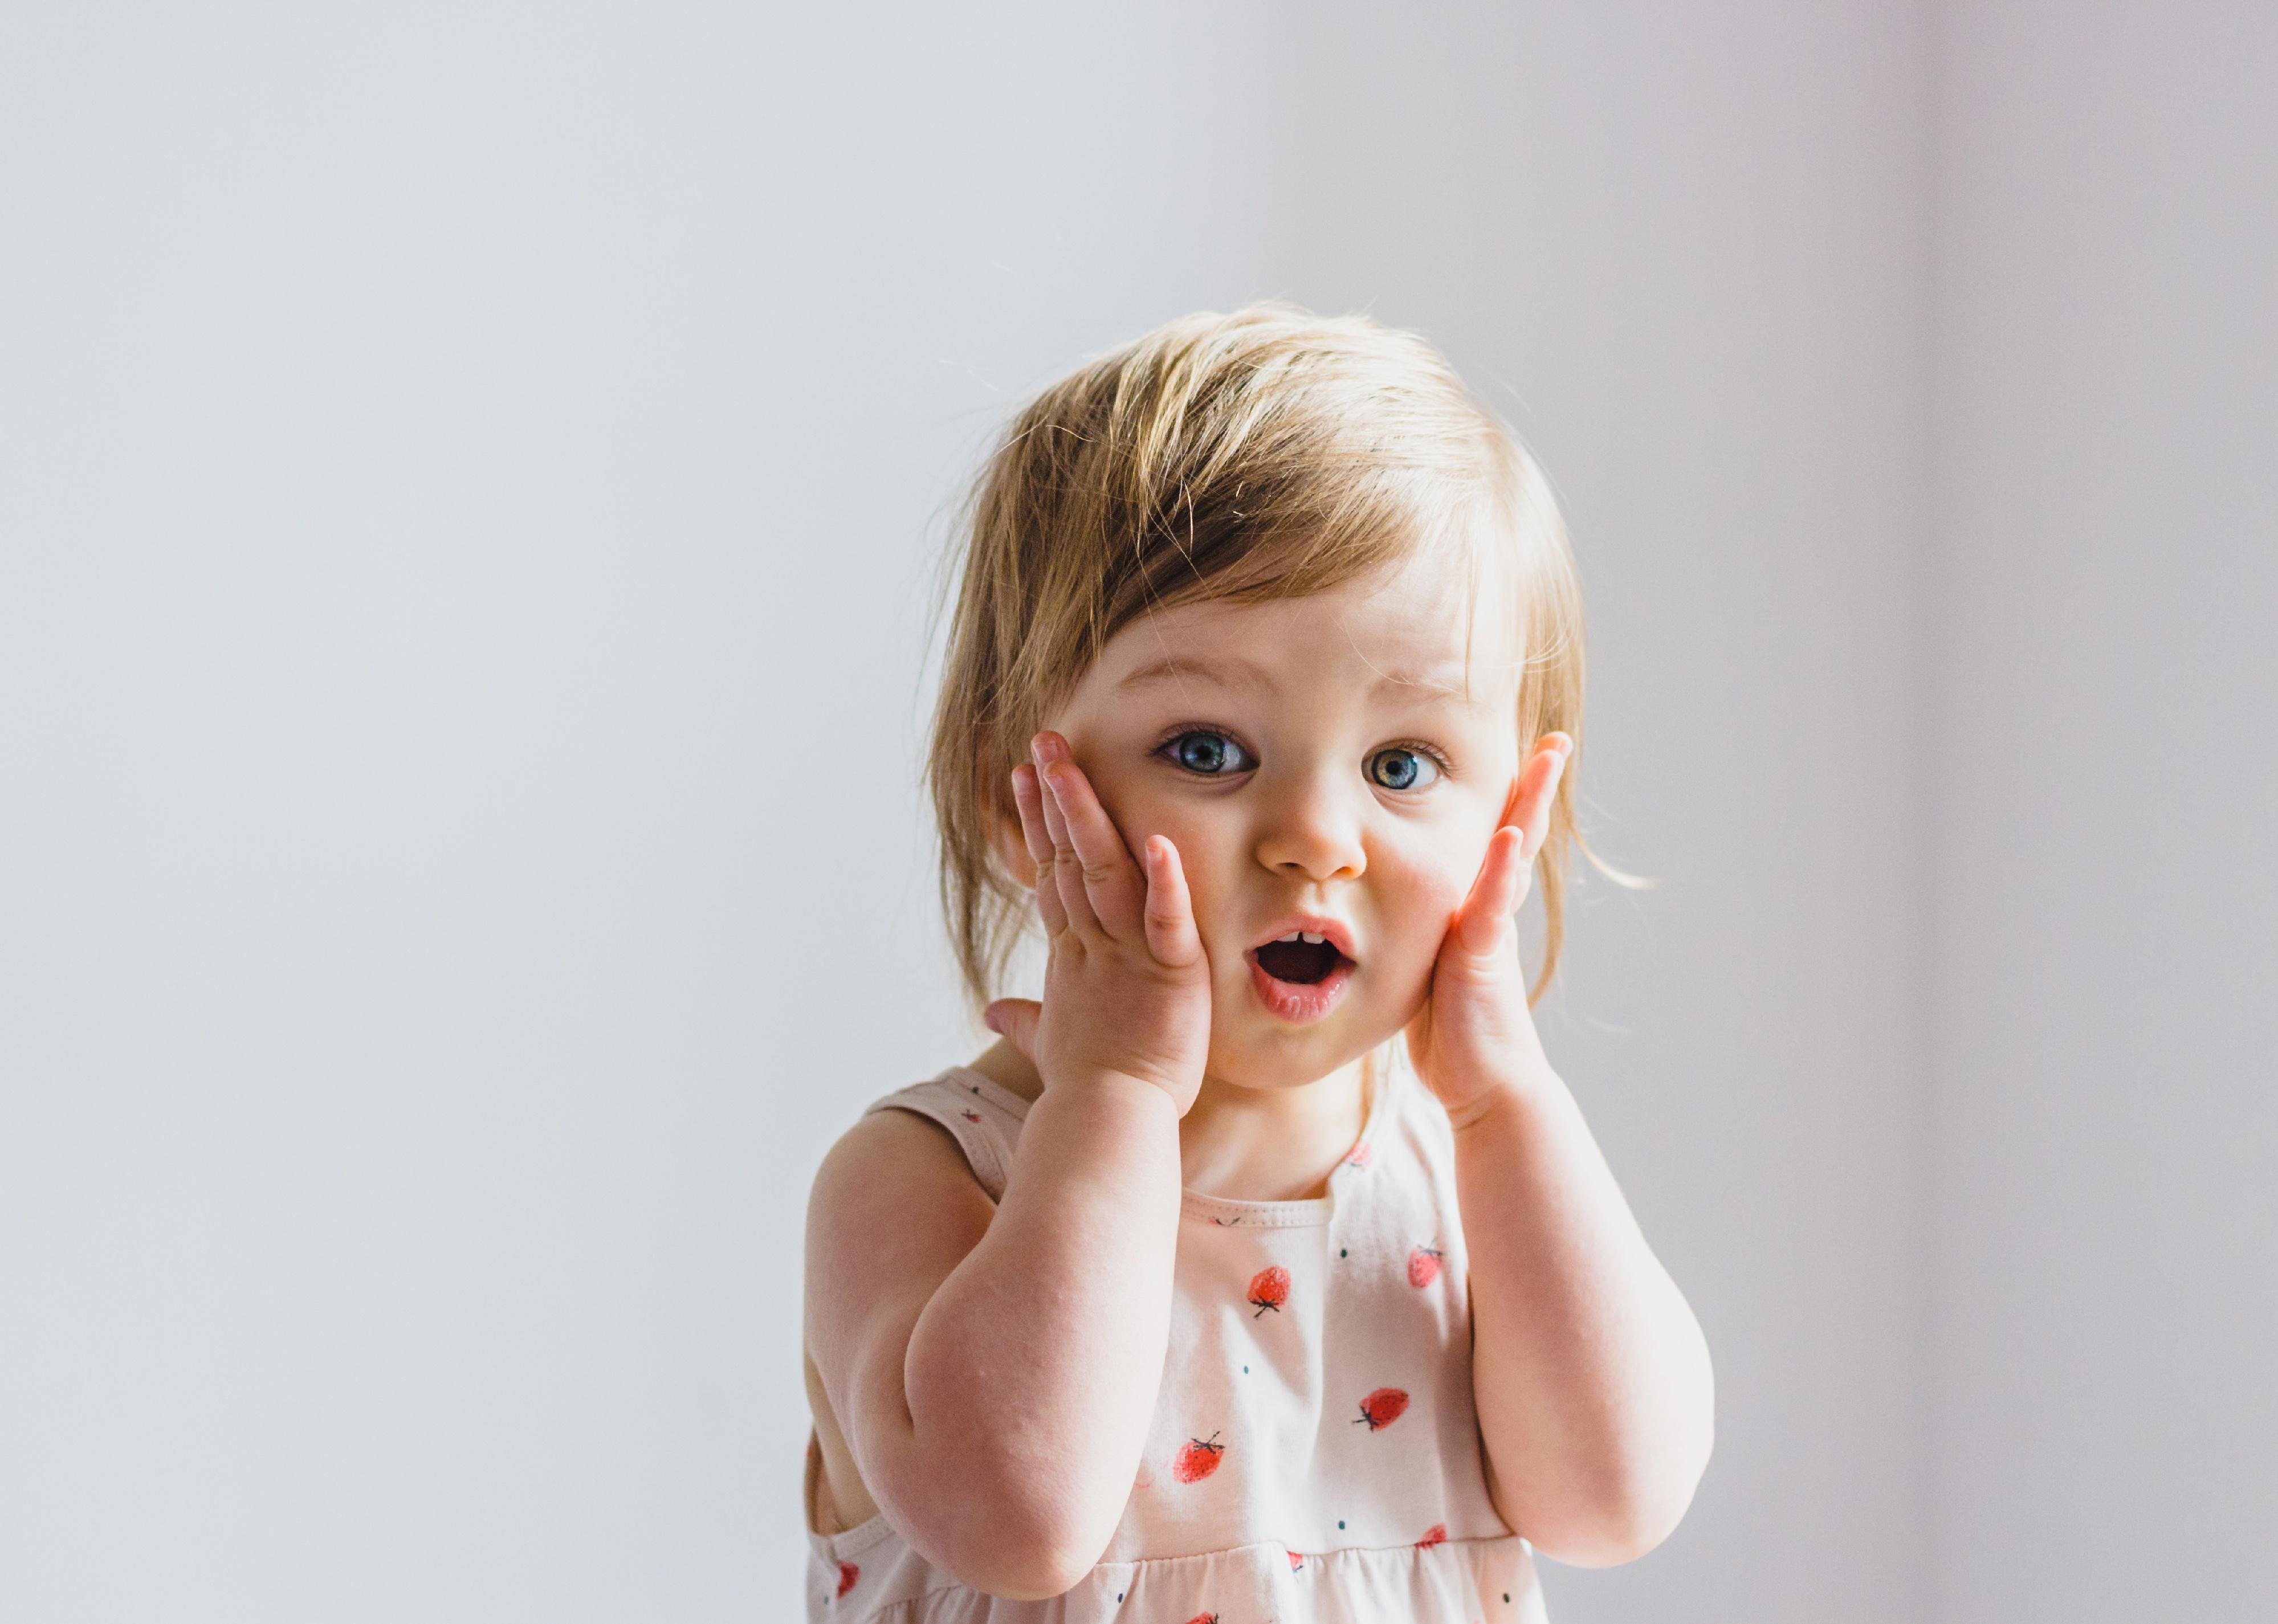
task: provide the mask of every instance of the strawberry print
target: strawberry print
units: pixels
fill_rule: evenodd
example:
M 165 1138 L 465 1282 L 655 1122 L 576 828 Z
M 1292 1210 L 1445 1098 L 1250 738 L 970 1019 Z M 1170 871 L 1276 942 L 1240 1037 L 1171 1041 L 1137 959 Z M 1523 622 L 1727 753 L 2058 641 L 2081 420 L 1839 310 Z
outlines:
M 1215 1613 L 1204 1613 L 1196 1614 L 1188 1624 L 1219 1624 L 1219 1615 Z
M 1448 1538 L 1448 1532 L 1444 1524 L 1433 1524 L 1416 1544 L 1418 1548 L 1426 1548 L 1445 1543 Z
M 1365 1423 L 1372 1432 L 1392 1423 L 1403 1414 L 1409 1404 L 1409 1394 L 1403 1390 L 1387 1387 L 1372 1391 L 1359 1404 L 1361 1414 L 1353 1424 Z
M 1267 1310 L 1279 1311 L 1288 1298 L 1291 1277 L 1287 1269 L 1278 1265 L 1272 1265 L 1256 1274 L 1250 1283 L 1247 1300 L 1257 1308 L 1253 1318 L 1260 1317 Z
M 978 1125 L 982 1119 L 980 1115 L 968 1109 L 960 1113 L 967 1121 Z
M 1173 1463 L 1173 1475 L 1181 1483 L 1192 1483 L 1207 1477 L 1216 1470 L 1221 1462 L 1226 1446 L 1215 1441 L 1219 1435 L 1214 1432 L 1210 1440 L 1194 1439 L 1180 1449 Z
M 839 1567 L 839 1580 L 837 1591 L 837 1597 L 843 1597 L 855 1586 L 860 1575 L 860 1569 L 856 1564 L 840 1562 Z
M 1442 1253 L 1435 1248 L 1418 1247 L 1410 1251 L 1407 1262 L 1407 1276 L 1410 1285 L 1419 1288 L 1428 1286 L 1441 1272 Z
M 1364 1168 L 1370 1164 L 1372 1154 L 1371 1146 L 1364 1140 L 1356 1143 L 1345 1159 L 1349 1165 Z
M 1302 1554 L 1293 1552 L 1288 1552 L 1292 1571 L 1302 1570 L 1304 1559 Z

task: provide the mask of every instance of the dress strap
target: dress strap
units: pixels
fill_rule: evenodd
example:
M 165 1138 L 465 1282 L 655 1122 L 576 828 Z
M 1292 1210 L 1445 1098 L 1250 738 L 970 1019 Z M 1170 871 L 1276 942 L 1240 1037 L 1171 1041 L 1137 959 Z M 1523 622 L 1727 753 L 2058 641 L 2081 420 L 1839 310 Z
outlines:
M 1028 1102 L 985 1077 L 961 1067 L 951 1068 L 938 1076 L 887 1095 L 873 1103 L 864 1114 L 891 1109 L 906 1110 L 940 1124 L 955 1139 L 975 1177 L 992 1201 L 1001 1201 L 1019 1132 L 1026 1114 Z

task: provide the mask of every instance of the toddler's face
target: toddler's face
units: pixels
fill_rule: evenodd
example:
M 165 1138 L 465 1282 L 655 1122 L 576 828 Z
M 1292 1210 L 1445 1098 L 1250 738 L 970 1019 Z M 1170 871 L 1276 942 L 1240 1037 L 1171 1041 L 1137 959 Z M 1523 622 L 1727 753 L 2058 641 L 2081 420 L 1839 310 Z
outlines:
M 1446 569 L 1421 559 L 1317 596 L 1253 605 L 1192 603 L 1127 626 L 1044 726 L 1061 731 L 1132 851 L 1159 833 L 1179 849 L 1211 967 L 1213 1014 L 1208 1074 L 1240 1086 L 1283 1088 L 1316 1081 L 1393 1034 L 1420 1009 L 1449 919 L 1466 896 L 1506 811 L 1523 761 L 1515 726 L 1520 652 L 1515 614 L 1485 606 L 1472 620 Z

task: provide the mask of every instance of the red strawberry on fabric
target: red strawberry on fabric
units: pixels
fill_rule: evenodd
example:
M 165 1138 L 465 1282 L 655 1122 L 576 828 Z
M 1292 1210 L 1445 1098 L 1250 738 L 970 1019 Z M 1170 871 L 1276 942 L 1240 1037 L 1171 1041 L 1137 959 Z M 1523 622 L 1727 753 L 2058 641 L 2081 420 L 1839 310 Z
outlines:
M 1434 1248 L 1418 1247 L 1410 1251 L 1407 1263 L 1407 1276 L 1411 1285 L 1420 1288 L 1429 1285 L 1441 1272 L 1442 1252 Z
M 1403 1414 L 1409 1404 L 1409 1394 L 1403 1390 L 1387 1387 L 1375 1390 L 1360 1401 L 1361 1414 L 1354 1424 L 1366 1423 L 1372 1431 L 1388 1426 Z
M 1188 1624 L 1219 1624 L 1219 1615 L 1214 1612 L 1196 1614 Z
M 839 1581 L 837 1592 L 837 1597 L 844 1597 L 853 1587 L 860 1577 L 860 1569 L 856 1564 L 840 1562 L 839 1567 Z
M 1433 1524 L 1416 1544 L 1418 1548 L 1425 1548 L 1445 1543 L 1448 1538 L 1448 1532 L 1444 1524 Z
M 1370 1145 L 1365 1140 L 1356 1143 L 1346 1158 L 1347 1163 L 1357 1167 L 1366 1167 L 1370 1163 L 1372 1153 Z
M 1292 1570 L 1296 1571 L 1303 1568 L 1304 1558 L 1300 1554 L 1293 1551 L 1288 1552 Z
M 967 1110 L 964 1110 L 960 1113 L 971 1123 L 977 1124 L 981 1123 L 982 1119 L 979 1114 Z
M 1173 1475 L 1181 1483 L 1193 1483 L 1207 1477 L 1216 1470 L 1221 1462 L 1226 1446 L 1216 1442 L 1218 1434 L 1214 1432 L 1210 1440 L 1194 1439 L 1180 1449 L 1173 1463 Z
M 1257 1309 L 1252 1318 L 1261 1317 L 1266 1310 L 1279 1311 L 1288 1298 L 1291 1277 L 1287 1269 L 1278 1265 L 1272 1265 L 1258 1272 L 1250 1283 L 1247 1300 Z

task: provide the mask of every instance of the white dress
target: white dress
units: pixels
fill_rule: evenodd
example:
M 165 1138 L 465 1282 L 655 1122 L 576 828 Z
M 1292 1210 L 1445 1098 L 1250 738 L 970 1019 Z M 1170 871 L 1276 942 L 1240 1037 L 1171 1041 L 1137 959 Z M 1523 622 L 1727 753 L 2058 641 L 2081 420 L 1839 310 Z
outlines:
M 1502 1522 L 1487 1495 L 1472 1396 L 1466 1257 L 1457 1216 L 1451 1128 L 1441 1108 L 1403 1064 L 1393 1064 L 1372 1103 L 1366 1128 L 1319 1200 L 1257 1202 L 1184 1194 L 1168 1349 L 1147 1448 L 1123 1517 L 1102 1560 L 1066 1594 L 1043 1601 L 1006 1601 L 966 1587 L 926 1562 L 880 1514 L 834 1536 L 813 1532 L 820 1452 L 810 1440 L 806 1479 L 810 1556 L 806 1610 L 811 1624 L 1543 1624 L 1530 1548 Z M 950 1131 L 992 1200 L 1000 1198 L 1028 1103 L 978 1073 L 955 1067 L 868 1108 L 915 1111 Z

